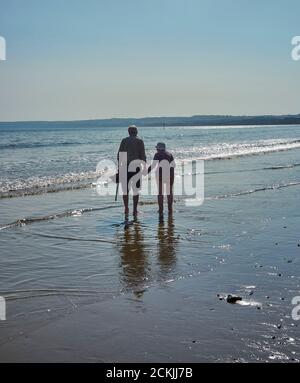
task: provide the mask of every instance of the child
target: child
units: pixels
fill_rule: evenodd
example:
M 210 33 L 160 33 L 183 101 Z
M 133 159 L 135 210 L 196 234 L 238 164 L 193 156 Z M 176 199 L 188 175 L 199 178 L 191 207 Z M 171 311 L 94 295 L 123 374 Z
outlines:
M 167 189 L 166 190 L 168 205 L 168 209 L 169 213 L 172 213 L 173 201 L 173 194 L 174 174 L 175 162 L 172 154 L 166 151 L 166 147 L 165 143 L 158 143 L 156 147 L 157 151 L 153 159 L 153 163 L 151 165 L 148 169 L 148 173 L 149 173 L 156 168 L 156 179 L 158 190 L 158 199 L 159 213 L 161 217 L 163 214 L 163 202 L 164 196 L 163 189 Z

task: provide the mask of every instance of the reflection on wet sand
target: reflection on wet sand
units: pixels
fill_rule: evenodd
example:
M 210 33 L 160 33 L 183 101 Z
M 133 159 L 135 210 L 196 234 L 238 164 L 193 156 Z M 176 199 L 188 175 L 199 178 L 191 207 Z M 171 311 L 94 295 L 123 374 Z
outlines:
M 157 236 L 153 236 L 151 230 L 147 231 L 137 219 L 133 221 L 125 221 L 122 232 L 116 232 L 116 241 L 118 250 L 120 254 L 120 281 L 125 290 L 131 290 L 137 297 L 141 297 L 150 281 L 156 280 L 165 281 L 175 269 L 176 261 L 176 249 L 178 241 L 174 233 L 174 223 L 173 216 L 169 215 L 168 219 L 159 218 L 157 229 Z M 157 252 L 157 257 L 151 260 L 150 255 Z M 156 265 L 158 265 L 157 275 L 155 275 Z M 150 265 L 152 261 L 155 265 Z
M 120 276 L 121 282 L 127 290 L 128 289 L 133 290 L 134 294 L 138 297 L 142 296 L 144 291 L 144 285 L 149 273 L 149 267 L 148 258 L 145 249 L 145 242 L 143 230 L 138 220 L 134 220 L 132 223 L 125 222 L 123 233 L 121 238 L 118 238 L 120 257 L 121 274 Z
M 158 262 L 160 269 L 160 279 L 164 279 L 174 270 L 176 263 L 176 249 L 178 240 L 175 236 L 174 231 L 175 226 L 174 224 L 173 215 L 169 215 L 167 220 L 165 221 L 163 217 L 159 218 L 157 233 L 158 245 Z

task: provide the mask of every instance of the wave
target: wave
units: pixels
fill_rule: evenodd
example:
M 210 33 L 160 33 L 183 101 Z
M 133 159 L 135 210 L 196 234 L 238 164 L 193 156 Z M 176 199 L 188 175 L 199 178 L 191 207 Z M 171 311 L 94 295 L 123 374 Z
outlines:
M 39 217 L 23 218 L 18 219 L 11 223 L 0 226 L 0 231 L 3 230 L 17 227 L 21 227 L 27 225 L 51 220 L 60 218 L 64 218 L 73 216 L 79 216 L 85 213 L 89 213 L 99 211 L 115 208 L 119 208 L 122 206 L 119 204 L 117 205 L 110 205 L 98 208 L 86 208 L 71 210 Z M 242 196 L 246 195 L 250 195 L 254 193 L 267 191 L 272 190 L 277 190 L 290 187 L 300 186 L 300 181 L 293 182 L 282 184 L 276 184 L 234 193 L 212 196 L 205 197 L 205 200 L 214 200 L 223 199 Z M 71 237 L 51 235 L 46 234 L 42 233 L 33 233 L 31 234 L 45 237 L 72 240 L 99 242 L 115 243 L 108 240 L 97 237 L 98 238 L 93 238 Z M 156 204 L 156 201 L 141 201 L 140 204 L 145 205 Z M 177 203 L 185 200 L 182 198 L 177 198 L 173 201 Z
M 113 291 L 91 290 L 76 289 L 62 288 L 58 289 L 50 288 L 46 288 L 42 289 L 30 289 L 18 290 L 4 291 L 0 291 L 1 295 L 4 296 L 7 301 L 10 301 L 22 299 L 28 299 L 49 296 L 59 296 L 57 295 L 64 296 L 92 296 L 100 294 L 115 294 L 120 292 L 118 291 Z
M 259 140 L 251 142 L 229 143 L 221 143 L 198 147 L 196 146 L 189 148 L 180 148 L 175 151 L 175 156 L 188 158 L 188 160 L 222 160 L 253 155 L 261 155 L 269 153 L 291 150 L 300 148 L 300 138 L 294 138 L 292 139 Z
M 261 192 L 271 190 L 277 190 L 289 187 L 298 186 L 300 185 L 300 181 L 295 181 L 297 182 L 290 182 L 290 183 L 274 185 L 251 189 L 246 191 L 241 191 L 241 192 L 225 194 L 223 195 L 213 196 L 205 198 L 206 199 L 224 199 L 232 197 L 237 197 L 245 195 L 249 195 L 257 192 Z
M 260 155 L 274 152 L 283 151 L 300 148 L 300 139 L 294 138 L 290 139 L 263 140 L 251 142 L 237 143 L 223 143 L 213 144 L 206 146 L 186 148 L 186 147 L 173 150 L 177 164 L 188 162 L 195 160 L 224 160 L 239 157 L 253 155 Z M 98 171 L 86 171 L 77 173 L 73 172 L 54 176 L 32 177 L 25 179 L 16 179 L 0 178 L 0 198 L 7 198 L 63 191 L 81 189 L 95 186 L 95 182 L 100 175 Z M 262 170 L 276 170 L 292 168 L 300 165 L 299 163 L 292 164 L 280 165 L 258 169 L 239 170 L 240 172 Z M 216 174 L 224 172 L 211 172 L 205 174 Z
M 234 170 L 214 171 L 208 171 L 204 173 L 207 175 L 227 174 L 237 173 L 254 172 L 268 170 L 274 170 L 291 169 L 300 166 L 300 163 L 295 163 L 293 164 L 277 165 L 269 167 L 265 167 L 259 168 Z M 200 172 L 196 173 L 192 173 L 184 174 L 182 176 L 192 175 L 203 174 Z
M 118 205 L 109 205 L 111 206 L 106 206 L 99 208 L 85 208 L 73 210 L 65 211 L 60 213 L 56 213 L 44 216 L 38 217 L 34 217 L 17 219 L 17 220 L 11 223 L 1 226 L 0 227 L 0 231 L 6 229 L 15 227 L 19 227 L 35 223 L 44 222 L 42 221 L 47 221 L 59 218 L 63 218 L 73 216 L 79 216 L 85 213 L 96 211 L 101 211 L 114 208 L 119 207 Z
M 5 198 L 18 197 L 22 196 L 56 192 L 60 191 L 73 190 L 91 187 L 92 181 L 101 175 L 96 171 L 88 171 L 90 172 L 68 173 L 63 175 L 43 177 L 31 177 L 27 179 L 19 179 L 15 180 L 5 179 L 0 179 L 0 198 Z
M 33 232 L 30 234 L 34 235 L 47 238 L 62 239 L 74 241 L 94 242 L 99 242 L 104 243 L 115 244 L 115 241 L 101 238 L 89 238 L 79 237 L 61 236 L 53 235 L 42 233 L 35 233 Z
M 195 126 L 180 126 L 181 131 L 182 130 L 222 130 L 241 129 L 251 129 L 272 128 L 282 128 L 282 125 L 274 124 L 268 125 L 264 124 L 260 124 L 258 125 L 223 125 Z M 293 124 L 286 124 L 285 127 L 294 127 L 297 125 Z M 172 126 L 167 126 L 163 129 L 174 129 L 174 127 Z
M 29 143 L 23 142 L 2 144 L 0 144 L 0 149 L 9 149 L 13 150 L 18 149 L 24 149 L 43 148 L 49 147 L 66 146 L 78 145 L 82 145 L 85 143 L 79 142 L 65 141 L 53 142 L 49 142 L 49 143 L 40 141 L 42 142 L 27 142 Z
M 265 170 L 276 170 L 292 168 L 300 166 L 300 163 L 293 163 L 295 164 L 280 165 L 269 167 L 262 168 Z

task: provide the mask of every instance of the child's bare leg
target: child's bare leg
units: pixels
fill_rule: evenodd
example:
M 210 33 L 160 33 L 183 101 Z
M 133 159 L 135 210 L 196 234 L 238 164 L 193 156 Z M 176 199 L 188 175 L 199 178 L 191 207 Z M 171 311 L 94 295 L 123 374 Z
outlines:
M 168 204 L 168 210 L 171 214 L 173 210 L 173 194 L 171 194 L 167 196 Z
M 137 215 L 138 211 L 137 210 L 139 199 L 139 194 L 135 195 L 133 197 L 133 215 Z
M 159 211 L 159 215 L 163 215 L 163 195 L 158 195 L 158 201 Z
M 123 199 L 125 211 L 125 215 L 128 215 L 129 214 L 128 201 L 128 195 L 123 195 Z

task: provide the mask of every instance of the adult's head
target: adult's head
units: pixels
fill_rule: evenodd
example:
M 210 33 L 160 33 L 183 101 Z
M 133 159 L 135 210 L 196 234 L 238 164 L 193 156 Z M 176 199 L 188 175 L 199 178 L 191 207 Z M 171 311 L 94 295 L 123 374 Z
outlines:
M 161 142 L 159 142 L 158 144 L 157 142 L 156 149 L 159 151 L 165 151 L 166 149 L 166 144 Z
M 135 125 L 131 125 L 130 127 L 129 125 L 128 132 L 130 136 L 137 136 L 138 132 L 138 130 L 136 126 Z

